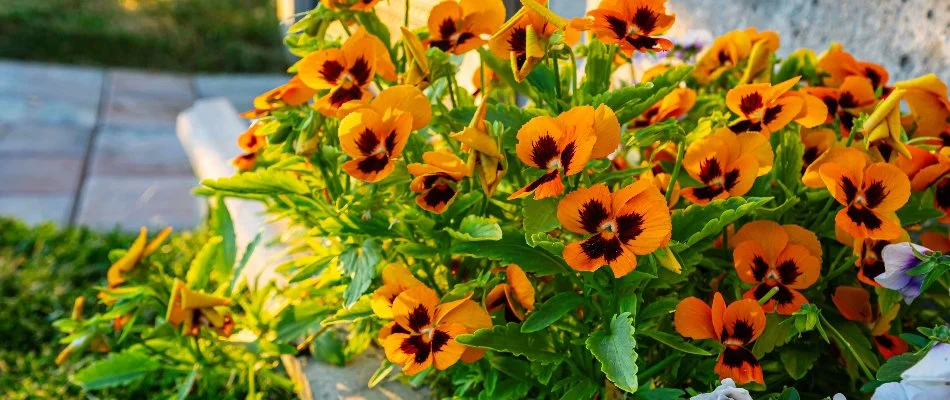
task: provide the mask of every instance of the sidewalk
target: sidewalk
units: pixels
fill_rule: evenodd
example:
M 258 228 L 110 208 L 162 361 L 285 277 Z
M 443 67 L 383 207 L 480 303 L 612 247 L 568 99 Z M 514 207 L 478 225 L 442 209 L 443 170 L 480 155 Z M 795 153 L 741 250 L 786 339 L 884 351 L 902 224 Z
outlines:
M 48 220 L 61 224 L 83 224 L 99 229 L 136 229 L 140 226 L 171 226 L 181 229 L 195 226 L 201 215 L 201 202 L 190 193 L 197 184 L 184 151 L 175 134 L 175 119 L 178 113 L 191 106 L 196 99 L 222 96 L 230 99 L 238 110 L 249 109 L 254 96 L 284 82 L 287 78 L 281 75 L 177 75 L 127 70 L 64 66 L 0 60 L 0 215 L 10 215 L 33 223 Z

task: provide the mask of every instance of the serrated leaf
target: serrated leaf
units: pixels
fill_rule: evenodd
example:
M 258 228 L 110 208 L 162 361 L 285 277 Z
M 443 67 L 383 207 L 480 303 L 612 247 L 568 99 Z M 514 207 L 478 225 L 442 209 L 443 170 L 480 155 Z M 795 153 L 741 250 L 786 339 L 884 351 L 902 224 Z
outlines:
M 568 292 L 564 292 L 556 295 L 538 306 L 527 318 L 523 323 L 521 327 L 521 331 L 527 333 L 539 331 L 547 327 L 578 307 L 585 302 L 584 298 L 576 293 Z
M 349 308 L 365 293 L 376 274 L 375 267 L 381 259 L 381 247 L 379 241 L 375 239 L 368 239 L 363 242 L 362 247 L 350 247 L 341 254 L 339 258 L 344 273 L 351 277 L 351 281 L 344 292 L 344 307 Z
M 216 256 L 223 239 L 219 236 L 215 236 L 208 240 L 192 261 L 186 275 L 186 282 L 188 287 L 195 290 L 204 290 L 209 283 L 214 265 L 217 260 Z
M 297 177 L 293 172 L 282 170 L 261 170 L 252 172 L 245 172 L 229 177 L 214 179 L 205 179 L 201 181 L 201 185 L 220 191 L 244 194 L 262 194 L 271 195 L 287 193 L 292 193 L 304 195 L 309 193 L 308 186 Z
M 684 79 L 689 75 L 694 67 L 683 65 L 672 68 L 648 82 L 629 86 L 604 93 L 593 98 L 590 104 L 595 107 L 601 104 L 605 104 L 616 112 L 619 121 L 628 121 L 640 115 L 651 106 L 661 100 L 673 90 Z
M 919 362 L 928 352 L 924 349 L 916 353 L 907 353 L 894 356 L 887 360 L 878 370 L 876 374 L 876 380 L 883 382 L 896 382 L 901 380 L 901 374 L 905 371 Z
M 456 243 L 451 250 L 453 254 L 466 255 L 477 258 L 483 258 L 517 264 L 525 271 L 541 276 L 552 275 L 572 271 L 559 254 L 552 254 L 542 246 L 532 247 L 527 244 L 523 235 L 519 231 L 507 230 L 503 232 L 502 239 L 497 241 L 469 242 Z
M 638 385 L 636 374 L 638 370 L 636 363 L 638 357 L 634 335 L 633 321 L 629 313 L 624 313 L 613 316 L 607 331 L 598 331 L 591 334 L 586 342 L 586 346 L 601 364 L 601 368 L 607 378 L 619 388 L 630 393 L 636 392 Z
M 683 340 L 682 337 L 659 331 L 650 330 L 648 331 L 641 331 L 640 334 L 654 339 L 670 347 L 685 353 L 694 354 L 704 356 L 708 356 L 713 355 L 708 351 L 698 347 Z
M 127 351 L 120 353 L 114 353 L 106 359 L 94 362 L 76 373 L 73 377 L 73 381 L 82 386 L 84 390 L 95 390 L 123 385 L 127 384 L 144 377 L 160 369 L 160 364 L 150 356 L 132 351 Z
M 815 349 L 801 348 L 790 346 L 781 350 L 779 354 L 781 362 L 789 376 L 796 380 L 803 378 L 809 370 L 813 367 L 815 362 L 820 357 L 820 352 Z
M 674 211 L 672 215 L 672 231 L 670 247 L 675 251 L 679 252 L 687 249 L 703 239 L 718 234 L 728 225 L 770 201 L 771 197 L 760 198 L 756 197 L 745 198 L 739 197 L 734 197 L 729 199 L 717 200 L 704 205 L 692 205 L 684 209 Z
M 518 323 L 509 323 L 505 325 L 497 325 L 491 328 L 480 329 L 474 333 L 456 336 L 456 341 L 468 346 L 509 353 L 527 358 L 532 361 L 544 363 L 559 362 L 564 358 L 565 354 L 556 347 L 546 332 L 522 333 Z
M 313 304 L 309 304 L 305 305 L 301 304 L 287 307 L 280 314 L 280 318 L 274 329 L 276 333 L 275 341 L 280 342 L 288 342 L 294 339 L 317 331 L 320 327 L 322 321 L 329 311 Z
M 482 241 L 496 241 L 502 239 L 502 231 L 498 223 L 488 218 L 475 215 L 469 215 L 463 219 L 458 230 L 445 227 L 445 231 L 456 240 L 465 242 Z
M 803 159 L 802 159 L 805 149 L 800 136 L 798 129 L 786 128 L 776 135 L 779 143 L 775 150 L 775 155 L 773 167 L 773 171 L 774 179 L 779 181 L 793 192 L 801 185 Z
M 324 319 L 321 323 L 324 326 L 329 326 L 355 322 L 370 317 L 374 315 L 371 305 L 371 298 L 367 295 L 363 295 L 350 309 L 340 309 L 334 314 Z

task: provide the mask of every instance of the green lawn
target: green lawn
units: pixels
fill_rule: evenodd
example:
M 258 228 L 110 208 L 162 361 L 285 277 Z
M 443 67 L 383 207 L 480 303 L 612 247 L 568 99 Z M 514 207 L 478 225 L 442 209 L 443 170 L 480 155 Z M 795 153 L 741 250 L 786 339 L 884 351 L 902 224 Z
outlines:
M 2 0 L 0 4 L 0 57 L 61 63 L 116 66 L 190 72 L 279 72 L 288 66 L 282 50 L 274 0 Z

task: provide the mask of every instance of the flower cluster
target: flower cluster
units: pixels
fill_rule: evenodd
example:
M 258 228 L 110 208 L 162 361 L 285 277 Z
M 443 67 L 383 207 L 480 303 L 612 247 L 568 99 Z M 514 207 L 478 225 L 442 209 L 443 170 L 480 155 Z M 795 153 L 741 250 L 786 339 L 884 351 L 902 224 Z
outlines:
M 836 43 L 820 54 L 804 48 L 779 59 L 779 33 L 750 27 L 720 36 L 700 50 L 667 34 L 677 19 L 664 0 L 605 0 L 583 17 L 569 20 L 555 14 L 544 0 L 523 0 L 508 20 L 502 0 L 444 0 L 430 8 L 424 21 L 381 21 L 377 1 L 328 1 L 292 27 L 287 42 L 302 59 L 291 68 L 296 75 L 285 85 L 261 95 L 246 116 L 254 121 L 238 141 L 245 153 L 234 160 L 241 173 L 227 179 L 203 182 L 203 192 L 262 200 L 272 214 L 299 228 L 293 242 L 290 283 L 311 287 L 325 329 L 346 330 L 349 344 L 382 347 L 387 359 L 374 381 L 395 371 L 416 384 L 424 378 L 443 396 L 614 398 L 622 391 L 660 397 L 659 387 L 710 390 L 722 379 L 727 392 L 764 391 L 796 381 L 811 393 L 855 393 L 868 382 L 882 380 L 882 364 L 919 354 L 943 339 L 912 333 L 946 323 L 947 297 L 931 293 L 947 286 L 947 223 L 950 210 L 950 108 L 946 85 L 933 74 L 901 81 L 876 63 L 856 59 Z M 226 330 L 214 312 L 225 304 L 210 300 L 187 309 L 218 333 Z

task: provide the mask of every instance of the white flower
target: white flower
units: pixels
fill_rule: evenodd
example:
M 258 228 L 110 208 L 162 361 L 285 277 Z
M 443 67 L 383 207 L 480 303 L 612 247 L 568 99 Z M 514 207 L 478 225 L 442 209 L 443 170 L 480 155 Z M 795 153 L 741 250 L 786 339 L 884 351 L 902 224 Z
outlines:
M 950 399 L 950 344 L 938 343 L 916 364 L 902 373 L 900 382 L 889 382 L 877 388 L 871 400 L 913 400 Z
M 713 392 L 701 394 L 691 397 L 690 400 L 753 400 L 749 393 L 746 389 L 737 388 L 732 378 L 726 378 L 721 381 L 721 385 L 716 388 Z

